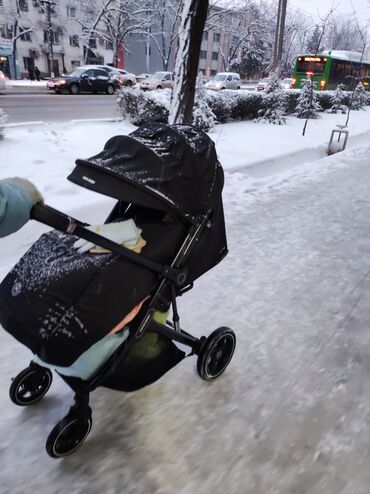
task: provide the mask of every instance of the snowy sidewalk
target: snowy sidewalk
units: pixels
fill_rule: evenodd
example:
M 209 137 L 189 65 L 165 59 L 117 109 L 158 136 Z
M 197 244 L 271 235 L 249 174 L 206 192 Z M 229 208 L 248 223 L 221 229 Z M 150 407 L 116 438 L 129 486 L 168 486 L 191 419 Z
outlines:
M 122 494 L 271 494 L 368 494 L 370 482 L 370 311 L 370 193 L 369 147 L 350 151 L 301 167 L 252 193 L 249 178 L 242 174 L 226 175 L 225 205 L 230 254 L 223 262 L 200 280 L 180 301 L 182 326 L 197 334 L 207 334 L 218 326 L 227 325 L 235 329 L 238 339 L 236 355 L 226 373 L 212 384 L 201 381 L 194 372 L 195 358 L 187 359 L 157 383 L 137 393 L 126 394 L 100 389 L 92 396 L 94 427 L 86 443 L 74 456 L 61 461 L 50 460 L 44 452 L 44 442 L 54 423 L 62 417 L 70 405 L 72 394 L 58 378 L 44 401 L 30 409 L 15 408 L 7 398 L 9 378 L 29 362 L 29 352 L 3 332 L 0 332 L 0 437 L 0 483 L 3 493 L 24 494 L 25 490 L 45 494 Z

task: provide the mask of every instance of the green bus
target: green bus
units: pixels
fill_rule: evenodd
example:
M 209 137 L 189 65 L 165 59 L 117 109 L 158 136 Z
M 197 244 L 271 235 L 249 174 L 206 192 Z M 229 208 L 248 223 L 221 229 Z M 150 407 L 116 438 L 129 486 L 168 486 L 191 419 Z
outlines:
M 331 90 L 336 88 L 339 84 L 343 84 L 344 89 L 348 90 L 352 89 L 354 84 L 361 80 L 366 90 L 370 90 L 370 61 L 361 61 L 361 54 L 356 52 L 340 51 L 328 51 L 316 55 L 306 54 L 298 55 L 295 61 L 292 76 L 293 80 L 291 86 L 293 88 L 301 88 L 308 77 L 311 77 L 316 84 L 316 90 Z

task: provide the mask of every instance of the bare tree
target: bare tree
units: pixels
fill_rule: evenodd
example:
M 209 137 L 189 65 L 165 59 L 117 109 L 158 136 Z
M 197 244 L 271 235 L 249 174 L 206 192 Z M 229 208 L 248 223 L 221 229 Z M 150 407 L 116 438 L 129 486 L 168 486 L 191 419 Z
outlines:
M 154 24 L 157 28 L 151 29 L 148 33 L 158 51 L 162 61 L 163 70 L 168 70 L 168 66 L 171 54 L 178 37 L 178 27 L 181 17 L 181 13 L 182 5 L 181 0 L 153 0 Z
M 85 63 L 88 55 L 91 40 L 98 38 L 102 39 L 109 43 L 113 49 L 113 65 L 117 67 L 118 57 L 118 52 L 121 46 L 125 47 L 125 41 L 128 36 L 146 32 L 146 28 L 151 25 L 153 18 L 152 12 L 146 1 L 140 0 L 85 0 L 82 4 L 85 15 L 76 18 L 76 22 L 81 26 L 83 32 L 82 39 L 85 49 Z

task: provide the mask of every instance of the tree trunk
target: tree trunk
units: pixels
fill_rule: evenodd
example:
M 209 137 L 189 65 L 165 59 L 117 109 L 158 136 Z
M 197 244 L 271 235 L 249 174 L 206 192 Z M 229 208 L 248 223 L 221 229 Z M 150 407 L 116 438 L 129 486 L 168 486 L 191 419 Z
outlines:
M 176 57 L 174 75 L 174 85 L 172 93 L 169 118 L 169 124 L 180 123 L 192 123 L 192 117 L 195 92 L 196 79 L 198 71 L 199 56 L 203 32 L 207 16 L 208 6 L 208 0 L 184 0 L 181 22 L 179 33 L 179 45 Z

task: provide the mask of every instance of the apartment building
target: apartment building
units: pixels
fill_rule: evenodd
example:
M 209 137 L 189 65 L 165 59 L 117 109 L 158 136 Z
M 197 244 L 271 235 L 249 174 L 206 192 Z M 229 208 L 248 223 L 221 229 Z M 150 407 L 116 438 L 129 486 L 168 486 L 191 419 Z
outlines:
M 97 3 L 89 0 L 0 0 L 0 69 L 10 77 L 27 77 L 36 65 L 44 76 L 51 74 L 58 75 L 75 67 L 86 63 L 113 64 L 135 73 L 156 71 L 165 68 L 157 47 L 164 45 L 167 53 L 172 21 L 168 16 L 164 22 L 166 35 L 162 37 L 160 26 L 152 25 L 142 34 L 136 34 L 126 39 L 125 51 L 122 45 L 115 54 L 113 44 L 105 34 L 106 26 L 100 22 L 96 27 L 104 36 L 93 35 L 91 29 L 97 17 L 96 7 Z M 250 18 L 241 11 L 230 12 L 223 14 L 223 10 L 213 7 L 210 12 L 210 21 L 206 26 L 200 51 L 199 68 L 205 76 L 210 77 L 221 71 L 225 71 L 231 56 L 237 57 L 239 52 L 235 48 L 246 31 Z M 173 70 L 178 41 L 174 39 L 167 70 Z M 159 36 L 156 43 L 148 33 Z M 17 37 L 15 44 L 11 39 Z
M 85 63 L 91 63 L 112 64 L 114 56 L 112 42 L 101 37 L 90 36 L 86 26 L 92 25 L 96 15 L 93 9 L 88 7 L 89 3 L 83 3 L 76 0 L 60 0 L 56 2 L 47 0 L 0 0 L 0 70 L 4 71 L 9 77 L 28 77 L 29 70 L 37 66 L 43 75 L 47 75 L 51 72 L 56 75 Z M 13 43 L 14 34 L 19 38 Z M 78 22 L 77 18 L 83 22 L 85 27 Z M 52 63 L 50 56 L 52 48 Z

